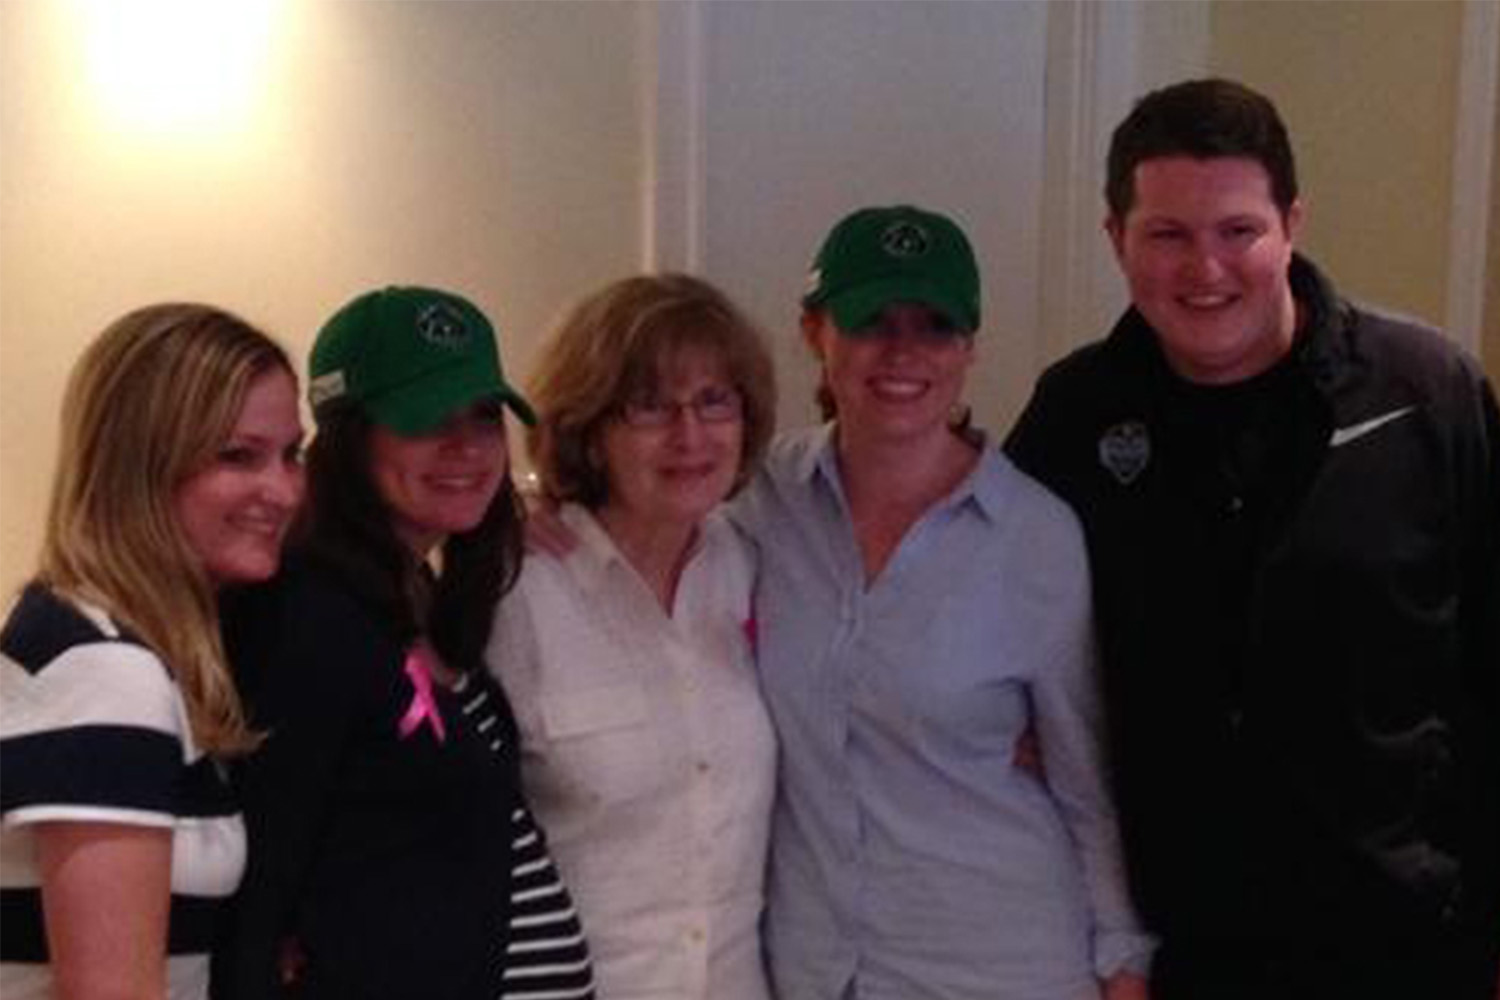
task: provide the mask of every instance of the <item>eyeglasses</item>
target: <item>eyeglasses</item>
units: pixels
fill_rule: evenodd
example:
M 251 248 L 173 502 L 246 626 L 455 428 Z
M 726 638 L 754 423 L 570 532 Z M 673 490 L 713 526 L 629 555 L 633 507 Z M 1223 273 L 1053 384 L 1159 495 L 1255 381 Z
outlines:
M 662 428 L 672 425 L 686 411 L 691 410 L 696 420 L 703 424 L 724 424 L 738 421 L 743 415 L 744 406 L 742 394 L 734 387 L 710 387 L 702 390 L 685 402 L 646 396 L 626 400 L 619 408 L 619 416 L 623 423 L 636 428 Z

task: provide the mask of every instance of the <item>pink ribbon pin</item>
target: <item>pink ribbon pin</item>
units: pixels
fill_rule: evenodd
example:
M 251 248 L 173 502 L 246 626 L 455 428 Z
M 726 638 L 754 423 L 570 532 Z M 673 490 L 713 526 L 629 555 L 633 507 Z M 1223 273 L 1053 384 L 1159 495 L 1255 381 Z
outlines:
M 445 726 L 434 697 L 431 660 L 433 653 L 425 643 L 419 641 L 413 645 L 406 655 L 403 669 L 414 689 L 412 700 L 399 724 L 398 731 L 403 739 L 407 738 L 421 726 L 424 721 L 428 722 L 440 744 L 446 740 Z

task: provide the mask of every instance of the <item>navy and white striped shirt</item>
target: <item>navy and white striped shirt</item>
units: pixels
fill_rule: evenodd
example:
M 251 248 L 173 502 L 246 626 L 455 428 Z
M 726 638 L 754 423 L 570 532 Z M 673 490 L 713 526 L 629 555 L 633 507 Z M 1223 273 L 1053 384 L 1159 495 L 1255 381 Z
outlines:
M 0 754 L 5 778 L 0 792 L 0 923 L 0 993 L 8 1000 L 51 996 L 52 986 L 32 825 L 41 822 L 111 823 L 167 829 L 173 832 L 168 978 L 171 998 L 195 998 L 207 995 L 208 957 L 218 916 L 240 880 L 245 854 L 245 831 L 222 770 L 194 745 L 179 687 L 156 654 L 127 635 L 103 611 L 67 600 L 34 583 L 25 590 L 0 633 Z

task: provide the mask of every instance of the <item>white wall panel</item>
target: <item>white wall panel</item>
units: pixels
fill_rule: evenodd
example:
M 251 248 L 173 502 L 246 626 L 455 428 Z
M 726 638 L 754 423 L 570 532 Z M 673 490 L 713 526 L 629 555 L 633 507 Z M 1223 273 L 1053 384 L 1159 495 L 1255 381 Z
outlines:
M 973 3 L 910 0 L 890 3 L 804 2 L 713 2 L 701 4 L 703 271 L 729 289 L 769 328 L 775 339 L 783 390 L 783 426 L 811 420 L 815 367 L 796 336 L 797 305 L 809 260 L 827 229 L 842 215 L 862 205 L 913 202 L 960 217 L 982 260 L 985 317 L 970 395 L 982 424 L 1002 431 L 1029 388 L 1036 362 L 1038 253 L 1042 178 L 1046 4 L 1037 3 Z

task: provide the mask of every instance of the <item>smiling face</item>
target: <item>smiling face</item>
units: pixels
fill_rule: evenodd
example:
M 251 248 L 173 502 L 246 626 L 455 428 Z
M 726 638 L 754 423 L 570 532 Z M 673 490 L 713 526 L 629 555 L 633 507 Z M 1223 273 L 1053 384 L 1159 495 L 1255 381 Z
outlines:
M 867 328 L 851 332 L 840 331 L 827 311 L 805 312 L 803 320 L 804 337 L 823 362 L 826 383 L 836 405 L 841 434 L 891 441 L 936 434 L 947 435 L 950 416 L 962 397 L 966 374 L 974 359 L 972 333 L 957 329 L 943 314 L 926 305 L 899 303 L 887 305 Z
M 721 359 L 707 348 L 686 347 L 664 360 L 653 390 L 625 399 L 625 412 L 604 424 L 598 442 L 608 484 L 607 497 L 597 513 L 612 531 L 666 527 L 693 528 L 731 492 L 739 471 L 743 453 L 744 425 L 739 393 L 728 377 Z M 631 422 L 631 410 L 651 414 L 650 426 Z
M 449 416 L 437 429 L 423 435 L 403 436 L 377 424 L 371 430 L 370 447 L 371 479 L 390 512 L 395 535 L 420 558 L 450 535 L 474 529 L 486 514 L 509 469 L 502 403 L 488 399 Z
M 295 382 L 291 374 L 277 367 L 251 381 L 238 417 L 228 437 L 203 468 L 181 482 L 174 495 L 174 511 L 180 530 L 215 586 L 263 581 L 277 570 L 284 536 L 304 494 L 305 478 L 300 455 L 302 435 Z
M 1111 218 L 1106 225 L 1135 305 L 1155 331 L 1170 365 L 1183 378 L 1210 385 L 1242 381 L 1272 367 L 1291 347 L 1296 325 L 1296 310 L 1288 280 L 1294 238 L 1301 219 L 1301 203 L 1293 202 L 1285 215 L 1275 206 L 1266 169 L 1253 159 L 1237 157 L 1197 158 L 1173 156 L 1143 160 L 1134 169 L 1134 200 L 1124 219 Z

